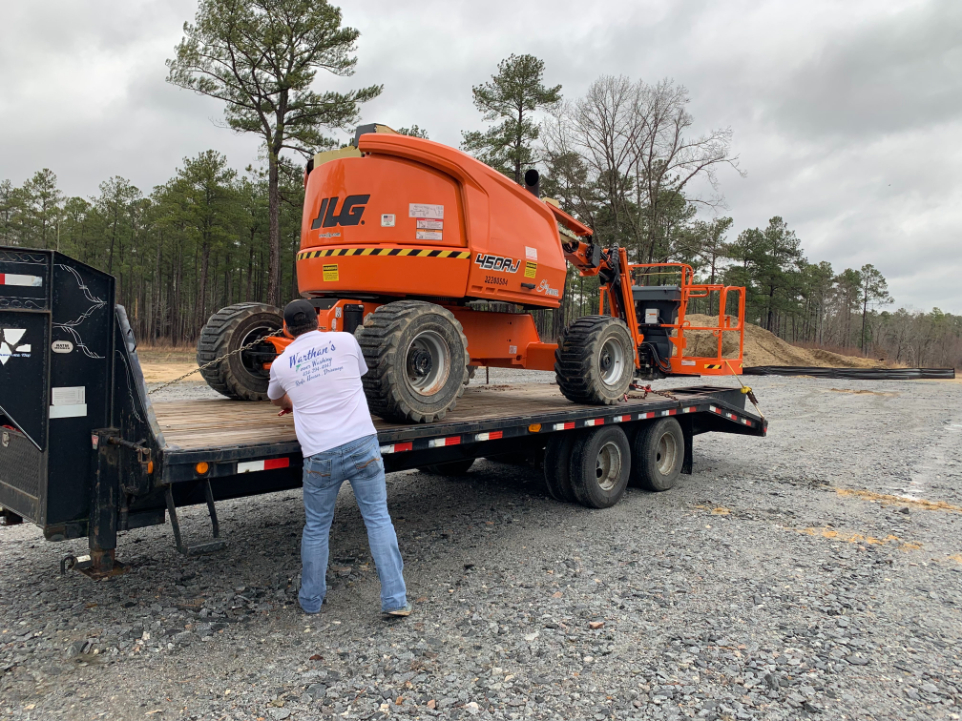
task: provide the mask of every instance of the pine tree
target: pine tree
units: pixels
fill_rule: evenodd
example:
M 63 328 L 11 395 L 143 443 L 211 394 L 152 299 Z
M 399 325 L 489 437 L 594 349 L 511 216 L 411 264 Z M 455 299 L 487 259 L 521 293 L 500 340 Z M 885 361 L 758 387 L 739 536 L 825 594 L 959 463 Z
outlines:
M 227 126 L 236 131 L 256 133 L 263 139 L 268 159 L 269 223 L 269 261 L 268 300 L 275 305 L 280 303 L 280 170 L 282 150 L 290 149 L 307 155 L 321 148 L 338 146 L 335 141 L 323 135 L 320 128 L 344 128 L 357 122 L 360 104 L 379 95 L 383 86 L 377 85 L 342 93 L 331 91 L 317 93 L 311 89 L 318 70 L 323 69 L 340 76 L 352 75 L 357 60 L 352 54 L 360 31 L 341 25 L 341 10 L 321 0 L 201 0 L 194 25 L 187 23 L 175 58 L 167 61 L 169 83 L 224 101 Z
M 485 122 L 498 122 L 495 126 L 484 132 L 475 131 L 463 133 L 462 148 L 497 170 L 521 183 L 524 168 L 537 162 L 533 144 L 540 136 L 540 127 L 533 116 L 536 111 L 556 105 L 561 99 L 561 85 L 546 87 L 543 82 L 544 62 L 531 55 L 512 55 L 499 63 L 497 74 L 488 82 L 472 88 L 475 107 L 484 113 Z

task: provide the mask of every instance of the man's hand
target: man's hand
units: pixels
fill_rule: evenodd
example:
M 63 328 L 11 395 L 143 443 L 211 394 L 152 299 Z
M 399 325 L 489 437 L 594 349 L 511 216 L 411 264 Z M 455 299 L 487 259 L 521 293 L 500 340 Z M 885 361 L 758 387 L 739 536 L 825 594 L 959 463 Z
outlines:
M 271 404 L 278 406 L 282 409 L 278 414 L 279 417 L 283 416 L 292 412 L 293 410 L 293 406 L 291 400 L 287 394 L 284 394 L 283 396 L 277 399 L 271 399 Z

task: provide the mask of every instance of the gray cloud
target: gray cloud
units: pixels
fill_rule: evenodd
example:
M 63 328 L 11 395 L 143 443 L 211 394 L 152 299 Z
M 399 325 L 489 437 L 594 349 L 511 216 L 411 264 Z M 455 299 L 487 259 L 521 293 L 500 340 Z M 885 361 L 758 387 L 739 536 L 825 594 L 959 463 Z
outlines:
M 427 127 L 435 140 L 456 146 L 462 130 L 480 128 L 482 119 L 471 103 L 471 86 L 485 81 L 508 54 L 530 52 L 546 60 L 546 81 L 563 84 L 566 97 L 577 97 L 602 73 L 653 81 L 669 76 L 690 89 L 696 129 L 731 126 L 746 178 L 731 172 L 720 175 L 736 230 L 763 225 L 774 215 L 781 215 L 797 231 L 810 260 L 829 260 L 839 269 L 873 263 L 884 273 L 899 304 L 962 313 L 957 279 L 962 273 L 962 256 L 956 248 L 962 227 L 962 148 L 962 45 L 955 39 L 962 24 L 962 5 L 954 0 L 811 0 L 802 4 L 780 0 L 605 0 L 596 3 L 426 0 L 417 4 L 372 0 L 342 3 L 345 22 L 360 29 L 357 73 L 351 78 L 318 77 L 318 87 L 347 88 L 383 82 L 385 93 L 364 108 L 364 120 Z M 0 55 L 4 88 L 0 98 L 0 175 L 20 184 L 42 166 L 54 169 L 68 194 L 89 196 L 112 174 L 127 177 L 145 192 L 168 179 L 184 158 L 212 147 L 226 155 L 238 170 L 258 159 L 258 140 L 220 128 L 221 104 L 165 84 L 165 63 L 196 9 L 195 0 L 98 0 L 97 4 L 50 0 L 43 3 L 8 4 L 0 13 L 6 36 Z

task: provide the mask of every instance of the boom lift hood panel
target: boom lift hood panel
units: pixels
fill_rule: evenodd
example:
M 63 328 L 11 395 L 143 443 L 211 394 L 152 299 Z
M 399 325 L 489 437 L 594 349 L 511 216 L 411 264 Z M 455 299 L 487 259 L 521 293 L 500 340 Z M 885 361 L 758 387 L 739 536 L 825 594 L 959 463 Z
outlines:
M 308 177 L 298 267 L 299 284 L 302 295 L 343 295 L 350 292 L 395 295 L 430 295 L 457 299 L 469 297 L 547 307 L 559 306 L 567 268 L 560 242 L 555 213 L 541 200 L 482 163 L 453 148 L 422 139 L 398 135 L 368 133 L 358 139 L 362 157 L 337 158 L 315 168 Z M 322 265 L 339 267 L 324 273 Z

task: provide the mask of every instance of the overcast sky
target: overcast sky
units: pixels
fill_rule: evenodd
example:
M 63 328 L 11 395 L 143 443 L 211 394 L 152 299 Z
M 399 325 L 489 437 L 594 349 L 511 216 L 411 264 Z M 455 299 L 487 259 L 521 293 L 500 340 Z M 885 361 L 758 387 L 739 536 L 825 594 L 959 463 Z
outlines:
M 471 101 L 471 86 L 487 80 L 503 57 L 529 52 L 545 60 L 547 83 L 562 84 L 565 97 L 575 99 L 600 75 L 613 74 L 653 82 L 668 76 L 689 89 L 696 131 L 731 126 L 744 177 L 723 170 L 719 177 L 736 233 L 780 214 L 796 232 L 810 261 L 829 260 L 838 271 L 872 262 L 885 275 L 898 306 L 962 312 L 962 0 L 696 0 L 566 1 L 365 0 L 341 3 L 346 23 L 360 29 L 358 73 L 348 79 L 318 76 L 319 89 L 384 83 L 383 95 L 363 108 L 364 121 L 427 128 L 432 139 L 456 146 L 462 130 L 483 127 Z M 128 178 L 145 193 L 171 177 L 183 158 L 211 148 L 223 152 L 238 170 L 259 159 L 258 141 L 221 128 L 222 104 L 167 84 L 165 63 L 196 10 L 196 0 L 49 0 L 4 4 L 0 12 L 4 41 L 0 46 L 0 176 L 19 185 L 41 167 L 50 167 L 67 195 L 94 196 L 101 181 L 116 174 Z

